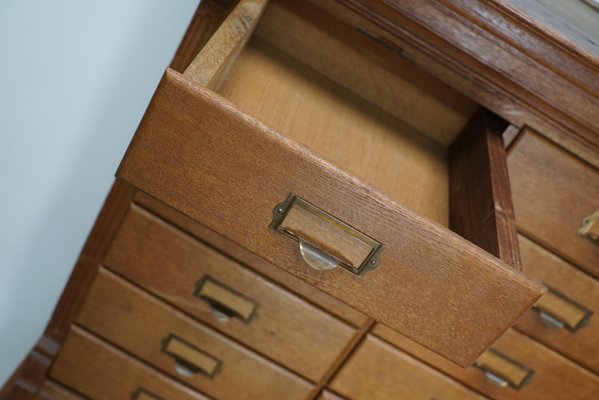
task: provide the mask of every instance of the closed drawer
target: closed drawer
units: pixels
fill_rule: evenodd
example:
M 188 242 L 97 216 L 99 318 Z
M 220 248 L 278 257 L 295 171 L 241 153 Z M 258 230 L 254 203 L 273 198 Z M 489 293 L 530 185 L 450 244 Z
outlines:
M 599 377 L 537 342 L 513 330 L 509 330 L 493 344 L 492 348 L 481 356 L 477 362 L 478 366 L 473 366 L 463 369 L 451 363 L 426 349 L 378 324 L 374 329 L 373 333 L 412 355 L 472 388 L 497 400 L 562 400 L 566 399 L 589 400 L 596 399 L 599 392 Z
M 520 236 L 520 246 L 524 273 L 531 278 L 541 281 L 549 287 L 550 291 L 541 298 L 533 310 L 529 311 L 518 323 L 517 328 L 530 336 L 592 370 L 599 374 L 599 323 L 596 318 L 599 310 L 599 282 L 583 272 L 523 236 Z
M 373 336 L 368 336 L 338 373 L 330 384 L 331 388 L 349 399 L 380 400 L 413 399 L 442 399 L 446 400 L 481 399 L 485 398 L 470 391 L 463 386 L 377 338 Z
M 108 267 L 199 319 L 265 355 L 315 381 L 319 379 L 340 354 L 355 332 L 353 328 L 311 305 L 198 241 L 138 207 L 133 206 L 128 213 L 104 261 Z
M 122 400 L 136 399 L 140 400 L 165 399 L 179 400 L 206 399 L 205 397 L 168 378 L 111 346 L 105 342 L 78 328 L 73 327 L 62 346 L 50 372 L 52 378 L 91 399 Z
M 517 223 L 520 231 L 544 246 L 599 278 L 599 247 L 598 243 L 577 234 L 585 217 L 592 215 L 599 207 L 599 172 L 592 167 L 566 152 L 531 130 L 526 130 L 515 144 L 508 157 L 508 163 Z M 599 220 L 595 226 L 599 227 Z
M 41 400 L 83 400 L 84 398 L 76 394 L 62 386 L 56 383 L 49 380 L 45 380 L 42 384 L 36 396 L 36 399 Z
M 192 320 L 106 270 L 101 270 L 95 280 L 76 320 L 79 324 L 175 378 L 209 395 L 222 400 L 233 399 L 304 399 L 311 389 L 309 383 L 219 334 L 213 330 Z
M 528 280 L 497 259 L 439 225 L 418 215 L 320 158 L 315 154 L 262 124 L 212 92 L 195 86 L 179 74 L 168 70 L 117 174 L 144 191 L 247 249 L 373 318 L 386 324 L 463 366 L 467 365 L 534 303 L 543 290 L 542 286 Z M 375 242 L 386 246 L 379 260 L 370 258 L 379 246 Z M 364 273 L 365 265 L 356 260 L 379 265 Z M 289 196 L 292 192 L 307 202 Z M 278 205 L 286 199 L 295 202 Z

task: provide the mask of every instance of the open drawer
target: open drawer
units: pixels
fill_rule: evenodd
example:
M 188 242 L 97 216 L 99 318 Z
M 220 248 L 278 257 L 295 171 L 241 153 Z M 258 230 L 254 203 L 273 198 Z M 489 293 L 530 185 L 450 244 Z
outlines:
M 310 6 L 281 1 L 270 4 L 255 37 L 245 45 L 263 8 L 263 1 L 242 1 L 184 74 L 167 69 L 118 172 L 119 177 L 263 258 L 460 365 L 467 366 L 536 301 L 544 289 L 509 266 L 446 228 L 448 221 L 448 173 L 446 150 L 475 108 L 470 101 L 401 58 L 386 47 L 354 31 Z M 309 67 L 304 63 L 315 46 L 329 46 L 328 51 L 314 50 L 320 59 Z M 344 53 L 360 68 L 348 68 L 334 59 Z

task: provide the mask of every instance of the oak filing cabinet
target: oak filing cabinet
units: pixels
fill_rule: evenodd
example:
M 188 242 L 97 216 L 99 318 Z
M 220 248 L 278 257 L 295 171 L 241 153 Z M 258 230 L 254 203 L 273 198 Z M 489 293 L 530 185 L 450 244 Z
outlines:
M 6 399 L 599 399 L 599 326 L 593 313 L 599 306 L 599 139 L 599 81 L 590 54 L 562 42 L 503 1 L 389 2 L 381 0 L 297 1 L 285 0 L 202 1 L 172 64 L 162 79 L 118 171 L 117 178 L 43 337 L 1 392 Z

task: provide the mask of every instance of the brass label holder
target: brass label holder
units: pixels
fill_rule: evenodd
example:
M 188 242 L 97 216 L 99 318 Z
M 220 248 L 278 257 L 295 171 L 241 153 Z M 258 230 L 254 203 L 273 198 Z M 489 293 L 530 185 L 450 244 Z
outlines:
M 545 325 L 551 328 L 565 329 L 571 332 L 575 332 L 587 325 L 590 318 L 593 312 L 560 292 L 545 284 L 548 288 L 548 292 L 541 297 L 533 307 L 534 310 L 539 313 L 540 318 Z
M 206 275 L 197 282 L 196 287 L 195 296 L 204 300 L 209 304 L 214 313 L 219 319 L 224 320 L 235 317 L 244 322 L 249 323 L 257 317 L 257 313 L 259 306 L 257 302 L 211 277 Z
M 490 348 L 484 353 L 480 357 L 472 366 L 479 369 L 483 372 L 486 379 L 491 383 L 501 388 L 511 387 L 512 389 L 517 390 L 528 384 L 532 378 L 534 371 L 504 354 L 494 348 Z
M 327 270 L 337 267 L 341 267 L 356 275 L 360 276 L 379 264 L 380 255 L 384 248 L 383 244 L 361 232 L 321 209 L 307 202 L 292 192 L 285 200 L 274 207 L 272 223 L 268 227 L 298 242 L 300 254 L 306 263 L 311 267 L 317 270 Z

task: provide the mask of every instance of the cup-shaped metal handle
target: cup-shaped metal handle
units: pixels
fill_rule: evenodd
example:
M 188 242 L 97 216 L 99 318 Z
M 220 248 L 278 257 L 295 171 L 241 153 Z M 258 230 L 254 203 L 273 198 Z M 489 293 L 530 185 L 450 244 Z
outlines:
M 488 381 L 497 386 L 503 388 L 510 387 L 517 390 L 529 383 L 533 375 L 534 371 L 493 348 L 491 348 L 480 356 L 473 366 L 481 370 Z
M 166 354 L 174 358 L 177 373 L 185 377 L 189 377 L 194 376 L 200 373 L 211 378 L 217 375 L 220 370 L 222 365 L 222 361 L 174 335 L 169 335 L 163 340 L 162 351 Z
M 232 318 L 237 318 L 244 322 L 248 323 L 257 317 L 257 313 L 259 305 L 256 301 L 248 297 L 224 284 L 209 276 L 205 276 L 197 282 L 195 296 L 196 296 L 208 302 L 216 318 L 222 321 L 226 321 Z
M 590 240 L 595 244 L 599 244 L 599 210 L 596 210 L 594 213 L 588 216 L 583 219 L 582 224 L 579 230 L 577 231 L 578 235 L 582 236 Z
M 378 265 L 380 255 L 385 246 L 377 241 L 326 212 L 291 193 L 287 199 L 274 208 L 273 217 L 270 228 L 294 240 L 298 243 L 300 253 L 304 261 L 311 267 L 320 271 L 341 267 L 357 275 L 361 275 Z

